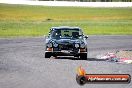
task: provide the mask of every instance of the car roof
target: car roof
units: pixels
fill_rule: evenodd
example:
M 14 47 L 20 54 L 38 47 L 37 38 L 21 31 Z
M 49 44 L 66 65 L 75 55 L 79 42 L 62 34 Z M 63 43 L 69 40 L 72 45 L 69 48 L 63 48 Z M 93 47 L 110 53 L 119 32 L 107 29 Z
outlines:
M 64 26 L 61 26 L 57 27 L 53 27 L 50 29 L 59 29 L 57 30 L 62 29 L 60 30 L 65 29 L 81 29 L 78 27 L 74 27 Z

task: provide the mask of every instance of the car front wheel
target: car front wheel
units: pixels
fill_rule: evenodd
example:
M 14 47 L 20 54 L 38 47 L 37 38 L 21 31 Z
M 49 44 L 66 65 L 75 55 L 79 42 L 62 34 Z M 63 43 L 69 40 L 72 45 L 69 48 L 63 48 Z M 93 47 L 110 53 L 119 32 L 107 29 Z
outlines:
M 51 53 L 50 52 L 46 52 L 45 54 L 45 58 L 50 58 L 51 57 Z
M 80 55 L 80 59 L 83 60 L 87 60 L 87 53 L 81 53 Z

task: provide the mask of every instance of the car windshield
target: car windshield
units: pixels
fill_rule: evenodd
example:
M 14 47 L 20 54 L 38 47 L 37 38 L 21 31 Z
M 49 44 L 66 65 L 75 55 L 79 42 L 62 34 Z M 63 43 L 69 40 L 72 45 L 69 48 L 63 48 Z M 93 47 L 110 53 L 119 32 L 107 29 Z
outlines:
M 53 31 L 51 33 L 51 37 L 54 38 L 58 39 L 59 38 L 69 38 L 78 39 L 82 37 L 82 32 L 78 29 L 53 29 Z

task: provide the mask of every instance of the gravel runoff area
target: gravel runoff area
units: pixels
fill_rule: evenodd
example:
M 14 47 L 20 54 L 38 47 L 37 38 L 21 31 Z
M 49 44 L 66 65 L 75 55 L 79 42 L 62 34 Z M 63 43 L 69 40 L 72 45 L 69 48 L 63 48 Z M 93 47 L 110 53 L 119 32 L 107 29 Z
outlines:
M 101 73 L 108 74 L 128 74 L 132 75 L 132 64 L 122 64 L 104 61 L 104 60 L 94 58 L 98 55 L 103 53 L 116 51 L 119 50 L 128 50 L 132 49 L 132 36 L 89 36 L 88 41 L 88 60 L 78 60 L 74 58 L 70 57 L 63 57 L 56 59 L 49 58 L 47 59 L 44 58 L 44 45 L 45 47 L 44 37 L 30 38 L 1 38 L 0 41 L 0 88 L 83 88 L 132 88 L 132 82 L 128 84 L 87 84 L 83 86 L 78 85 L 75 79 L 76 77 L 76 72 L 77 68 L 81 65 L 86 71 L 89 74 L 103 74 Z
M 125 51 L 121 51 L 117 52 L 117 57 L 130 58 L 132 61 L 132 50 L 123 50 Z

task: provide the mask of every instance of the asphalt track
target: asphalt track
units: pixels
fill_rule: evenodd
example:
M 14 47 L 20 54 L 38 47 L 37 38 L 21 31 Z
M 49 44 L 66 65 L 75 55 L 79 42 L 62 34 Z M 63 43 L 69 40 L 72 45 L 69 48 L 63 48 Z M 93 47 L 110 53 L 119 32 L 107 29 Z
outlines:
M 78 85 L 75 80 L 76 76 L 76 70 L 81 64 L 84 69 L 85 69 L 87 73 L 91 74 L 103 74 L 101 73 L 108 74 L 112 74 L 110 73 L 117 74 L 128 74 L 132 75 L 132 64 L 119 64 L 117 63 L 104 61 L 100 59 L 96 59 L 96 56 L 103 53 L 119 50 L 130 49 L 132 49 L 132 36 L 89 36 L 88 43 L 89 52 L 88 55 L 88 60 L 78 60 L 74 58 L 70 57 L 63 57 L 56 59 L 51 58 L 49 59 L 45 59 L 44 56 L 44 45 L 45 47 L 44 37 L 26 38 L 0 38 L 0 88 L 132 88 L 132 82 L 128 84 L 87 84 L 83 86 Z

